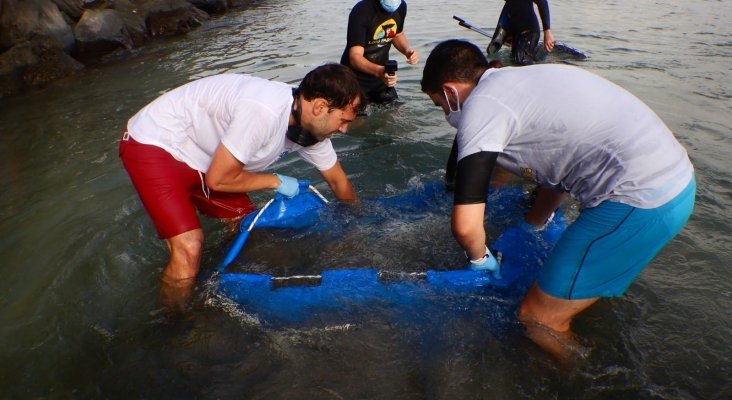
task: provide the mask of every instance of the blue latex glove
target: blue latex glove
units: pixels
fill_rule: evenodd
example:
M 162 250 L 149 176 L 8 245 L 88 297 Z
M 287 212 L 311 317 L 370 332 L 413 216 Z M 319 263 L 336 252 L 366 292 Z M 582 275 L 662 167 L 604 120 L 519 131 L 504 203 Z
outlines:
M 280 181 L 280 185 L 277 187 L 276 192 L 290 198 L 297 196 L 299 193 L 299 186 L 298 180 L 292 177 L 278 174 L 275 174 Z
M 474 271 L 478 271 L 485 270 L 493 272 L 494 278 L 500 279 L 500 264 L 496 258 L 492 254 L 486 246 L 486 252 L 485 256 L 477 260 L 469 260 L 467 268 Z

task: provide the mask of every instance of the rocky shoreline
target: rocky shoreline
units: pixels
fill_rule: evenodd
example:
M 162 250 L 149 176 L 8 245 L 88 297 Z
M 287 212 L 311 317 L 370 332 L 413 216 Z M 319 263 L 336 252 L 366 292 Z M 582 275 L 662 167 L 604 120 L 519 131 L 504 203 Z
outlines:
M 222 14 L 233 8 L 253 3 L 257 0 L 0 0 L 0 98 L 16 95 L 30 88 L 37 88 L 58 79 L 82 72 L 87 65 L 99 63 L 104 55 L 137 47 L 155 38 L 185 33 L 199 26 L 213 15 Z

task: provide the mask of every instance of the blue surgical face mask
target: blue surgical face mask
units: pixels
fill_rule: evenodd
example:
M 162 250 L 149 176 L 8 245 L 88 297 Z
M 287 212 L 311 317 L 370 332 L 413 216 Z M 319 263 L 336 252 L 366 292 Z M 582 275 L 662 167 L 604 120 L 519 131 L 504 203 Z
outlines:
M 449 112 L 446 116 L 446 119 L 451 126 L 458 130 L 461 117 L 461 108 L 459 100 L 459 95 L 456 91 L 456 103 L 457 105 L 455 110 L 452 109 L 449 98 L 447 94 L 446 90 L 442 89 L 445 96 L 449 110 Z
M 401 0 L 380 0 L 380 3 L 383 9 L 388 12 L 391 13 L 395 12 L 399 7 L 401 4 Z

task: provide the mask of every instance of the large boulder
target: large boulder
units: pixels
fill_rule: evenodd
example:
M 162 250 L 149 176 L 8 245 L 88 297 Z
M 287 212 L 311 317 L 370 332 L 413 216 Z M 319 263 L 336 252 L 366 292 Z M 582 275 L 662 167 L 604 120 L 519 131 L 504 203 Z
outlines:
M 36 63 L 27 66 L 22 75 L 22 80 L 27 87 L 37 88 L 59 79 L 72 75 L 84 70 L 84 66 L 78 61 L 59 49 L 54 47 L 40 47 L 38 50 L 38 59 Z
M 228 0 L 228 4 L 230 8 L 235 8 L 252 5 L 256 0 Z
M 73 32 L 57 5 L 50 0 L 2 0 L 2 11 L 0 15 L 0 51 L 6 50 L 19 43 L 40 38 L 49 38 L 48 43 L 69 53 L 73 52 L 75 41 Z
M 87 9 L 83 13 L 73 30 L 77 43 L 77 58 L 82 59 L 92 59 L 121 48 L 131 49 L 134 43 L 128 31 L 121 13 L 112 9 Z
M 140 0 L 139 5 L 146 17 L 148 32 L 152 37 L 157 37 L 168 36 L 186 33 L 199 26 L 205 21 L 209 19 L 209 15 L 185 0 Z
M 190 0 L 190 3 L 196 7 L 210 14 L 220 14 L 224 13 L 228 10 L 229 4 L 227 0 Z
M 22 80 L 22 74 L 25 70 L 27 66 L 38 62 L 38 55 L 33 51 L 31 43 L 27 41 L 20 44 L 15 45 L 0 55 L 0 98 L 19 93 L 24 88 L 24 84 Z
M 121 54 L 118 50 L 127 50 L 141 45 L 150 38 L 187 33 L 209 19 L 209 13 L 222 13 L 239 6 L 250 5 L 256 0 L 0 0 L 0 98 L 19 93 L 25 88 L 41 86 L 53 80 L 84 70 L 82 63 L 104 61 L 108 53 Z
M 83 65 L 71 57 L 49 40 L 22 41 L 0 55 L 0 98 L 19 93 L 24 89 L 30 87 L 39 87 L 57 79 L 74 74 L 84 69 Z
M 142 8 L 130 0 L 115 0 L 110 6 L 109 8 L 119 11 L 121 18 L 135 47 L 142 45 L 148 38 L 146 16 Z
M 53 0 L 61 12 L 67 16 L 71 21 L 76 22 L 81 16 L 84 10 L 84 6 L 85 2 L 82 0 Z

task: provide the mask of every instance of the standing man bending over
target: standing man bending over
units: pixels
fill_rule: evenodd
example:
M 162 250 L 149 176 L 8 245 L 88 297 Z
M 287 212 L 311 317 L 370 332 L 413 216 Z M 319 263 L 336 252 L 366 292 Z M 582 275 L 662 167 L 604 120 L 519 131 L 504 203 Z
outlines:
M 539 276 L 519 307 L 518 315 L 530 338 L 561 360 L 569 360 L 572 339 L 570 324 L 573 318 L 602 297 L 621 296 L 636 277 L 665 245 L 682 229 L 693 210 L 696 184 L 692 165 L 685 150 L 657 115 L 632 94 L 604 79 L 576 67 L 552 64 L 507 68 L 489 68 L 488 62 L 478 47 L 465 41 L 451 40 L 439 44 L 431 53 L 424 68 L 422 89 L 444 112 L 450 124 L 457 129 L 457 166 L 452 223 L 453 235 L 468 255 L 470 268 L 496 270 L 497 262 L 487 249 L 484 222 L 487 189 L 495 164 L 517 175 L 533 179 L 539 186 L 536 202 L 519 225 L 529 231 L 540 230 L 567 192 L 582 206 L 579 217 L 564 233 L 541 269 Z
M 389 58 L 389 51 L 393 42 L 397 50 L 405 55 L 409 64 L 416 64 L 419 60 L 419 55 L 416 49 L 410 48 L 406 35 L 403 31 L 407 12 L 407 3 L 401 0 L 362 0 L 354 6 L 349 16 L 347 35 L 347 43 L 341 59 L 341 64 L 348 66 L 356 72 L 362 88 L 368 97 L 369 102 L 380 104 L 390 103 L 399 98 L 396 91 L 397 73 L 391 74 L 386 73 L 385 65 Z
M 142 109 L 129 120 L 119 148 L 121 159 L 159 235 L 166 242 L 171 256 L 162 273 L 161 301 L 170 309 L 184 305 L 189 296 L 199 269 L 204 237 L 195 209 L 211 217 L 238 220 L 255 209 L 246 192 L 271 189 L 289 197 L 296 196 L 299 190 L 297 179 L 284 175 L 262 172 L 285 153 L 294 151 L 317 168 L 338 199 L 344 201 L 354 201 L 357 196 L 338 160 L 330 139 L 333 134 L 344 133 L 363 105 L 363 95 L 355 75 L 347 68 L 338 64 L 327 64 L 310 71 L 296 90 L 286 84 L 240 74 L 223 74 L 203 78 L 167 92 Z

